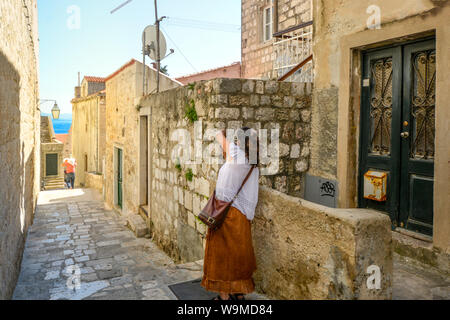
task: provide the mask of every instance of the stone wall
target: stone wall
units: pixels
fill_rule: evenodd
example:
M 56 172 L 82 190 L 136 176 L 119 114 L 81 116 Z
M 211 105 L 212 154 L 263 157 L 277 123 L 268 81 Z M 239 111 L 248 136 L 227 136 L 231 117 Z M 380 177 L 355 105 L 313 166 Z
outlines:
M 393 268 L 392 243 L 389 217 L 376 211 L 361 209 L 333 209 L 312 203 L 305 200 L 291 197 L 263 187 L 260 191 L 259 200 L 252 227 L 254 244 L 257 261 L 257 271 L 254 276 L 258 291 L 273 299 L 392 299 Z M 372 272 L 370 266 L 380 267 L 380 289 L 368 289 L 367 281 Z
M 101 195 L 102 193 L 103 195 L 103 176 L 104 175 L 93 172 L 87 172 L 89 173 L 85 173 L 85 187 L 87 188 L 91 188 L 99 191 Z
M 39 96 L 38 79 L 38 58 L 37 9 L 35 0 L 2 0 L 0 4 L 0 168 L 1 175 L 0 180 L 0 299 L 7 299 L 11 297 L 18 277 L 27 230 L 32 222 L 36 197 L 39 190 L 40 154 L 40 116 L 37 104 Z
M 247 126 L 257 129 L 268 129 L 269 142 L 274 129 L 279 129 L 279 166 L 276 172 L 261 176 L 260 183 L 283 192 L 297 196 L 302 194 L 303 173 L 308 169 L 309 151 L 309 132 L 311 84 L 233 79 L 218 79 L 209 81 L 196 83 L 194 87 L 184 87 L 145 97 L 140 103 L 140 115 L 151 117 L 151 136 L 149 149 L 151 154 L 150 169 L 150 224 L 156 242 L 175 259 L 181 261 L 194 261 L 203 257 L 205 227 L 194 218 L 206 203 L 214 188 L 220 164 L 208 162 L 205 157 L 194 164 L 183 161 L 184 154 L 175 152 L 182 141 L 178 135 L 182 131 L 190 133 L 187 143 L 191 143 L 192 153 L 190 159 L 198 159 L 198 145 L 202 147 L 201 155 L 211 148 L 216 130 L 224 128 L 233 129 Z M 194 104 L 199 122 L 193 124 L 186 119 L 186 106 Z M 186 173 L 191 171 L 193 175 L 192 181 L 187 180 Z M 179 161 L 180 167 L 176 168 Z
M 104 172 L 105 178 L 105 192 L 106 202 L 109 207 L 119 210 L 123 215 L 134 214 L 138 214 L 139 200 L 139 113 L 136 107 L 140 98 L 143 94 L 143 64 L 135 60 L 131 61 L 119 69 L 106 79 L 106 133 L 105 168 Z M 115 174 L 117 174 L 115 154 L 117 148 L 121 149 L 123 153 L 123 203 L 122 208 L 117 207 Z M 147 66 L 146 73 L 148 86 L 147 91 L 151 92 L 155 90 L 156 78 L 156 72 Z M 177 87 L 179 83 L 174 81 L 161 73 L 160 84 L 161 90 Z
M 71 127 L 66 137 L 64 144 L 63 154 L 63 158 L 69 158 L 72 154 L 73 153 L 72 148 L 72 127 Z
M 251 78 L 270 79 L 276 76 L 272 73 L 273 69 L 273 62 L 275 58 L 273 51 L 273 39 L 268 41 L 263 41 L 263 9 L 271 2 L 267 0 L 242 0 L 242 53 L 241 57 L 242 61 L 242 78 Z M 311 20 L 311 0 L 279 0 L 274 2 L 274 18 L 273 31 L 275 32 L 284 30 L 288 28 Z
M 76 186 L 85 186 L 86 182 L 85 176 L 88 171 L 103 173 L 103 163 L 106 145 L 105 128 L 106 117 L 105 94 L 98 92 L 86 97 L 76 98 L 72 100 L 72 155 L 77 161 L 77 169 Z

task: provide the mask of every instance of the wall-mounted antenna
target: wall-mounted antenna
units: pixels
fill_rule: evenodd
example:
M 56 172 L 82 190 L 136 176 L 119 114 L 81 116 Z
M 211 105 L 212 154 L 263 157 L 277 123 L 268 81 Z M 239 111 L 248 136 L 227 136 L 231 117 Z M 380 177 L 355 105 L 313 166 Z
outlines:
M 166 17 L 164 16 L 160 18 L 158 17 L 157 0 L 154 0 L 155 18 L 155 24 L 151 26 L 146 27 L 143 33 L 143 63 L 144 67 L 143 78 L 143 93 L 145 96 L 145 56 L 148 55 L 151 59 L 156 61 L 157 67 L 157 75 L 156 92 L 159 92 L 160 84 L 160 61 L 168 56 L 165 56 L 167 48 L 165 39 L 163 35 L 160 30 L 160 22 Z M 128 0 L 110 12 L 112 14 L 126 5 L 133 0 Z M 175 52 L 172 48 L 169 55 Z

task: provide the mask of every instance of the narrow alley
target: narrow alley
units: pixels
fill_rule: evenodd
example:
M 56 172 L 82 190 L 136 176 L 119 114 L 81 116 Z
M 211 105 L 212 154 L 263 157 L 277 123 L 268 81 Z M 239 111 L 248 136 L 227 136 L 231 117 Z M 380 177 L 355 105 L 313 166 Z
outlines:
M 143 238 L 137 239 L 121 217 L 113 211 L 106 210 L 97 192 L 89 189 L 41 191 L 33 225 L 29 231 L 20 276 L 13 298 L 17 300 L 83 300 L 121 300 L 126 299 L 157 300 L 178 299 L 170 289 L 168 285 L 199 279 L 202 274 L 202 261 L 177 265 L 149 239 Z M 450 282 L 443 275 L 395 255 L 394 272 L 393 299 L 450 299 Z M 251 294 L 247 299 L 265 299 L 263 295 Z M 75 288 L 77 272 L 79 272 L 80 287 Z
M 32 299 L 47 300 L 70 299 L 75 300 L 86 299 L 143 299 L 158 300 L 177 299 L 167 285 L 195 279 L 201 277 L 201 266 L 194 263 L 178 266 L 150 240 L 144 238 L 138 239 L 124 224 L 117 213 L 106 210 L 95 191 L 84 189 L 76 189 L 41 192 L 33 226 L 29 230 L 20 276 L 13 299 Z M 72 291 L 67 284 L 71 276 L 76 278 L 77 270 L 81 272 L 81 287 Z

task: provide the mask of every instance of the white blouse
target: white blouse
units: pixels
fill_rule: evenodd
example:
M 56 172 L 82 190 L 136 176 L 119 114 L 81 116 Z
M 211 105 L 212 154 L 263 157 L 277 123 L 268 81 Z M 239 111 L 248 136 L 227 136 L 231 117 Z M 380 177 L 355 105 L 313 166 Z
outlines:
M 233 199 L 249 171 L 251 166 L 245 156 L 245 152 L 234 143 L 230 143 L 229 148 L 230 154 L 233 160 L 229 160 L 220 168 L 216 188 L 216 197 L 220 200 L 229 202 Z M 248 220 L 253 220 L 255 213 L 255 209 L 258 201 L 259 179 L 259 172 L 258 168 L 255 168 L 232 205 L 246 216 Z

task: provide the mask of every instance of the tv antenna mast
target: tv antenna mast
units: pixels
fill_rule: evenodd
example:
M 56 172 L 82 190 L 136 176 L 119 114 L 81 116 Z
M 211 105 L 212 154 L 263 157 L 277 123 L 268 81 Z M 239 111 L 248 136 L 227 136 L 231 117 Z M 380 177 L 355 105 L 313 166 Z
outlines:
M 168 56 L 166 56 L 166 49 L 167 51 L 166 41 L 164 36 L 160 30 L 160 22 L 167 17 L 164 16 L 159 19 L 158 14 L 157 0 L 154 0 L 155 18 L 155 24 L 148 26 L 144 29 L 143 36 L 143 63 L 144 67 L 143 76 L 143 95 L 147 94 L 146 93 L 145 78 L 145 56 L 148 55 L 152 60 L 156 61 L 157 69 L 156 92 L 160 92 L 160 77 L 161 61 Z M 111 11 L 111 15 L 112 14 L 134 0 L 128 0 L 116 8 Z M 169 55 L 175 51 L 171 48 Z

